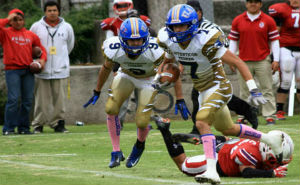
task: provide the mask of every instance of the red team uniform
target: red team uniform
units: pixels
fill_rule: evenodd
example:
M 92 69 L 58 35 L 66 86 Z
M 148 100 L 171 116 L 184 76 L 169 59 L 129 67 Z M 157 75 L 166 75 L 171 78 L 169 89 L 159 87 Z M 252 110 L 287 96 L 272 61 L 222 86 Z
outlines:
M 258 169 L 263 169 L 263 161 L 262 156 L 259 149 L 259 144 L 260 142 L 252 140 L 246 139 L 234 139 L 226 142 L 221 148 L 218 153 L 218 161 L 217 166 L 218 172 L 221 176 L 240 177 L 241 175 L 239 168 L 240 165 L 250 166 L 254 166 Z M 206 162 L 204 157 L 198 156 L 194 156 L 186 159 L 182 166 L 182 171 L 187 174 L 194 175 L 203 173 L 206 169 Z
M 263 164 L 262 162 L 262 158 L 261 154 L 259 150 L 259 144 L 260 142 L 252 140 L 246 139 L 238 140 L 240 139 L 234 139 L 236 140 L 231 140 L 227 142 L 224 145 L 220 150 L 218 154 L 218 162 L 221 168 L 225 175 L 232 177 L 236 177 L 241 176 L 241 173 L 239 169 L 239 165 L 251 166 L 255 166 L 257 170 L 258 169 L 261 169 Z
M 101 23 L 101 29 L 106 31 L 109 30 L 113 31 L 114 35 L 114 36 L 118 36 L 120 27 L 124 20 L 123 20 L 119 17 L 112 17 L 104 19 Z M 151 21 L 147 16 L 141 15 L 140 14 L 140 19 L 141 19 L 145 22 L 148 27 L 151 25 Z
M 277 24 L 279 23 L 278 27 L 279 26 L 281 27 L 280 32 L 280 47 L 293 46 L 295 46 L 300 47 L 300 10 L 298 9 L 294 9 L 289 5 L 286 3 L 278 3 L 269 7 L 269 14 L 275 19 Z
M 280 28 L 280 71 L 281 79 L 280 86 L 277 91 L 277 92 L 281 98 L 277 100 L 277 113 L 276 115 L 279 120 L 285 119 L 284 114 L 285 114 L 283 110 L 285 100 L 289 91 L 293 77 L 293 73 L 295 76 L 297 89 L 297 93 L 300 94 L 300 9 L 293 7 L 288 3 L 278 3 L 269 7 L 269 13 L 275 20 L 277 24 Z M 282 95 L 286 95 L 285 99 L 282 99 Z

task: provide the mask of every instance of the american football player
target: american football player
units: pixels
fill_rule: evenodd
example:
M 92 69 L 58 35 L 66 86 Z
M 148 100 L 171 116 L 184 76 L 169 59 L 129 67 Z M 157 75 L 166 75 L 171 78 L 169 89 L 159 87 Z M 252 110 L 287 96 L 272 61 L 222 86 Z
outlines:
M 118 116 L 120 108 L 123 103 L 130 95 L 135 88 L 138 90 L 138 102 L 136 114 L 136 124 L 138 129 L 137 134 L 137 140 L 126 162 L 126 167 L 131 168 L 137 164 L 144 150 L 146 138 L 150 128 L 148 126 L 153 106 L 153 101 L 157 91 L 150 85 L 156 73 L 157 66 L 162 62 L 165 52 L 157 45 L 156 38 L 150 37 L 147 25 L 140 18 L 127 18 L 122 24 L 120 28 L 120 33 L 119 37 L 112 37 L 104 41 L 103 48 L 103 52 L 106 59 L 99 73 L 97 85 L 94 91 L 94 96 L 83 106 L 86 107 L 90 104 L 95 104 L 99 97 L 103 86 L 112 70 L 113 64 L 118 63 L 121 67 L 114 78 L 110 88 L 108 91 L 109 97 L 106 103 L 105 110 L 107 114 L 107 126 L 111 138 L 113 149 L 111 156 L 109 167 L 112 168 L 120 165 L 120 161 L 124 161 L 124 157 L 120 147 L 120 124 Z
M 106 32 L 106 38 L 108 38 L 114 36 L 118 36 L 121 24 L 127 17 L 127 12 L 132 9 L 133 9 L 133 4 L 132 0 L 114 0 L 113 4 L 113 8 L 114 12 L 117 16 L 115 17 L 111 17 L 104 19 L 101 23 L 101 29 L 105 30 Z M 147 16 L 141 15 L 140 14 L 140 18 L 145 22 L 148 27 L 151 25 L 151 21 Z
M 257 109 L 253 106 L 233 94 L 231 99 L 230 100 L 227 105 L 229 109 L 229 110 L 233 111 L 237 114 L 240 115 L 237 120 L 237 123 L 240 124 L 242 123 L 245 124 L 249 121 L 253 128 L 257 129 L 258 125 L 257 113 Z M 224 45 L 226 48 L 229 47 L 229 43 L 227 38 L 221 27 L 220 27 L 214 23 L 206 19 L 203 15 L 203 11 L 201 6 L 198 0 L 188 0 L 186 4 L 192 6 L 195 10 L 198 16 L 199 26 L 200 29 L 210 29 L 213 27 L 219 30 L 223 35 L 225 39 Z M 193 104 L 192 119 L 194 124 L 191 133 L 195 133 L 199 134 L 198 130 L 196 127 L 196 115 L 198 111 L 199 107 L 198 100 L 199 93 L 197 89 L 193 88 L 191 95 L 192 100 Z
M 220 144 L 216 147 L 217 159 L 216 168 L 219 175 L 222 176 L 234 177 L 255 178 L 285 177 L 287 174 L 287 165 L 292 159 L 294 148 L 293 141 L 289 135 L 281 131 L 274 131 L 273 132 L 282 134 L 284 138 L 283 141 L 283 159 L 281 163 L 278 163 L 275 157 L 273 150 L 267 145 L 261 142 L 248 139 L 231 139 L 227 140 L 224 136 L 218 136 L 216 142 Z M 194 176 L 205 172 L 207 168 L 207 162 L 204 155 L 200 155 L 191 157 L 187 157 L 184 151 L 184 149 L 180 142 L 186 142 L 194 144 L 199 144 L 199 139 L 197 135 L 189 134 L 182 134 L 180 133 L 172 135 L 169 129 L 171 120 L 162 118 L 158 116 L 151 117 L 154 119 L 162 135 L 169 154 L 179 169 L 179 170 L 188 175 Z
M 297 87 L 297 96 L 300 101 L 300 8 L 300 0 L 288 0 L 287 2 L 277 3 L 269 7 L 269 15 L 273 17 L 277 25 L 279 31 L 280 37 L 280 71 L 281 79 L 280 86 L 277 91 L 277 111 L 276 116 L 278 120 L 284 120 L 285 118 L 283 109 L 288 95 L 291 84 L 293 74 L 295 74 L 296 83 Z
M 198 23 L 197 14 L 191 6 L 183 4 L 179 4 L 171 8 L 167 16 L 166 23 L 166 27 L 161 29 L 158 34 L 158 41 L 159 45 L 168 51 L 162 64 L 177 61 L 184 65 L 186 70 L 188 68 L 195 88 L 200 92 L 198 100 L 200 107 L 196 117 L 196 126 L 200 132 L 207 164 L 207 170 L 202 174 L 196 176 L 195 178 L 199 183 L 209 182 L 215 184 L 220 183 L 220 179 L 216 169 L 215 140 L 215 136 L 213 135 L 210 127 L 213 126 L 224 135 L 231 135 L 263 142 L 271 146 L 278 160 L 282 161 L 282 134 L 270 132 L 266 134 L 256 130 L 246 125 L 239 124 L 234 124 L 227 106 L 226 105 L 232 95 L 232 89 L 230 81 L 226 78 L 222 63 L 223 62 L 236 67 L 240 72 L 244 78 L 251 94 L 250 100 L 256 105 L 267 103 L 258 89 L 249 70 L 243 61 L 224 47 L 224 39 L 221 32 L 216 29 L 202 29 L 198 30 Z M 161 84 L 156 79 L 153 83 L 157 86 L 166 86 L 170 84 Z M 159 79 L 159 77 L 154 78 Z

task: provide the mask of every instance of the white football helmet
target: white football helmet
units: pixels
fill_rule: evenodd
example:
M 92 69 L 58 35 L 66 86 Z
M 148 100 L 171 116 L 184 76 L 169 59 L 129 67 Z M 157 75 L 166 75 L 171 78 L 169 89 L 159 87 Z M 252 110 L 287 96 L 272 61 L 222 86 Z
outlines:
M 282 163 L 280 164 L 278 164 L 277 160 L 274 153 L 270 147 L 264 143 L 260 142 L 260 147 L 259 145 L 260 152 L 262 156 L 262 159 L 267 170 L 268 169 L 273 169 L 281 165 L 283 165 L 287 164 L 292 160 L 292 156 L 294 149 L 294 145 L 293 141 L 289 135 L 282 131 L 276 130 L 272 131 L 269 132 L 281 132 L 279 133 L 283 134 L 283 144 L 282 142 L 283 150 L 283 156 Z
M 125 16 L 127 15 L 127 11 L 131 9 L 133 9 L 133 4 L 132 0 L 114 0 L 113 5 L 113 9 L 115 14 L 119 16 Z

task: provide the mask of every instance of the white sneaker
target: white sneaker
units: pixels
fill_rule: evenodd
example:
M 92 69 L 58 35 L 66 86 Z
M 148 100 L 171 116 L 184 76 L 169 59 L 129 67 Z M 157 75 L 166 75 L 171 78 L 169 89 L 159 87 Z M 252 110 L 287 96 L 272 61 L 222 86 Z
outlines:
M 214 172 L 214 173 L 206 171 L 205 173 L 198 175 L 195 176 L 195 180 L 200 183 L 210 183 L 214 185 L 222 183 L 221 182 L 220 178 L 217 172 Z
M 280 161 L 281 163 L 283 156 L 283 148 L 284 134 L 282 132 L 275 130 L 268 132 L 269 142 L 267 143 L 266 144 L 270 146 L 274 152 L 279 163 Z

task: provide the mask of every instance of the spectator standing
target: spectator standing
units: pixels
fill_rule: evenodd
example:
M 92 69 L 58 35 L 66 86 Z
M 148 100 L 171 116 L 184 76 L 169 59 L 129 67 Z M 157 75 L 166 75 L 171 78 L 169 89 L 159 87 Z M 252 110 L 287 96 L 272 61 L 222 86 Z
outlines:
M 60 5 L 55 1 L 47 1 L 44 6 L 44 11 L 45 15 L 38 21 L 32 25 L 31 30 L 38 35 L 47 51 L 48 61 L 42 73 L 36 75 L 36 87 L 35 96 L 34 119 L 32 123 L 34 129 L 34 133 L 42 133 L 44 124 L 49 123 L 51 128 L 53 128 L 55 132 L 69 132 L 65 127 L 66 95 L 66 91 L 67 83 L 70 71 L 69 55 L 74 46 L 74 34 L 72 26 L 61 17 L 59 17 L 60 13 Z M 52 115 L 49 111 L 51 106 L 53 106 L 53 110 Z
M 262 0 L 246 0 L 246 5 L 247 11 L 236 17 L 232 23 L 232 28 L 229 35 L 230 43 L 229 50 L 236 54 L 237 46 L 239 47 L 239 56 L 247 65 L 252 75 L 256 77 L 260 84 L 260 88 L 263 95 L 267 100 L 268 102 L 262 106 L 262 115 L 265 117 L 267 124 L 275 124 L 275 120 L 272 114 L 275 114 L 276 110 L 275 96 L 272 90 L 272 70 L 274 72 L 278 70 L 279 62 L 279 36 L 275 22 L 271 17 L 261 11 L 262 4 Z M 239 71 L 238 73 L 240 88 L 240 95 L 242 99 L 247 100 L 250 94 L 247 89 L 247 86 Z M 271 64 L 269 55 L 271 47 L 275 61 Z
M 37 35 L 29 31 L 24 28 L 25 21 L 24 20 L 24 13 L 18 9 L 12 9 L 6 19 L 0 19 L 0 43 L 3 47 L 5 71 L 5 75 L 7 88 L 7 102 L 5 108 L 5 122 L 3 128 L 3 135 L 8 135 L 15 134 L 15 127 L 18 127 L 18 134 L 31 134 L 30 129 L 29 114 L 32 106 L 34 87 L 34 75 L 29 71 L 29 66 L 33 60 L 32 55 L 32 48 L 36 46 L 40 47 L 43 52 L 41 57 L 38 61 L 43 69 L 43 67 L 47 59 L 46 52 L 41 44 Z M 6 28 L 6 27 L 9 23 L 10 27 Z M 19 105 L 19 99 L 21 100 Z
M 297 96 L 300 101 L 300 9 L 300 0 L 288 0 L 287 2 L 281 3 L 277 3 L 269 7 L 269 13 L 274 19 L 277 25 L 279 31 L 280 37 L 280 68 L 281 80 L 280 85 L 277 91 L 277 106 L 276 104 L 277 110 L 276 116 L 278 120 L 284 120 L 285 118 L 283 109 L 288 95 L 291 84 L 293 73 L 295 76 L 297 87 Z

